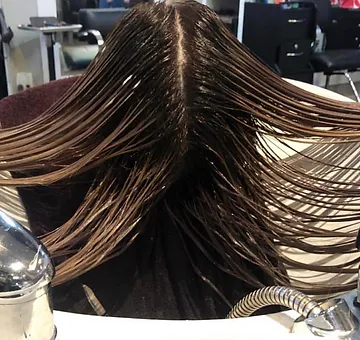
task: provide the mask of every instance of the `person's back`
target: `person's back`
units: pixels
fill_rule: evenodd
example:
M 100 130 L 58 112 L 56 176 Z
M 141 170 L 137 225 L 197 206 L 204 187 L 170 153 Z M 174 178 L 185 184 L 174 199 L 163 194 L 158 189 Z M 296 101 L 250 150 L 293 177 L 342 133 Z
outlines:
M 290 263 L 279 254 L 278 246 L 295 246 L 310 252 L 319 250 L 304 243 L 302 238 L 308 221 L 322 221 L 321 216 L 292 209 L 281 200 L 303 190 L 317 193 L 316 174 L 308 175 L 276 159 L 266 148 L 259 135 L 294 138 L 337 137 L 336 132 L 319 128 L 336 121 L 343 136 L 356 135 L 360 127 L 357 116 L 351 114 L 352 131 L 342 115 L 359 109 L 347 103 L 337 107 L 291 87 L 254 58 L 227 30 L 213 12 L 198 2 L 178 2 L 138 6 L 126 16 L 108 38 L 97 58 L 82 77 L 42 117 L 13 129 L 0 131 L 0 170 L 12 170 L 15 180 L 0 180 L 0 185 L 17 185 L 30 219 L 32 230 L 38 232 L 58 264 L 55 282 L 55 308 L 70 311 L 134 317 L 165 318 L 209 318 L 224 317 L 235 302 L 247 293 L 263 285 L 289 283 L 281 262 Z M 325 187 L 321 195 L 343 194 L 347 190 Z M 314 106 L 321 112 L 314 127 Z

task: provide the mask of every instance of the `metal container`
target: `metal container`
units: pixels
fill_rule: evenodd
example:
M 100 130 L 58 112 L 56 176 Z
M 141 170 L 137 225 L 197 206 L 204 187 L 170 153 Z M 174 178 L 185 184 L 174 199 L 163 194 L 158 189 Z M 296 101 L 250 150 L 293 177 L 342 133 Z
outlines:
M 56 329 L 54 325 L 53 312 L 51 294 L 51 281 L 55 274 L 54 266 L 48 253 L 44 246 L 28 231 L 18 223 L 0 210 L 0 340 L 23 340 L 27 339 L 40 340 L 53 340 L 56 336 Z

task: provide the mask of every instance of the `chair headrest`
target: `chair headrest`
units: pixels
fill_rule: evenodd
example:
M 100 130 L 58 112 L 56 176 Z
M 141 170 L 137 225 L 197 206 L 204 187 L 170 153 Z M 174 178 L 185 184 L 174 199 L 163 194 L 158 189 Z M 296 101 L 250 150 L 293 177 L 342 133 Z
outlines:
M 87 8 L 88 7 L 87 4 L 88 1 L 86 0 L 68 0 L 68 5 L 70 10 L 74 12 L 78 12 L 79 10 L 83 8 Z
M 125 16 L 129 9 L 121 8 L 111 8 L 109 9 L 81 9 L 79 12 L 79 23 L 83 26 L 83 30 L 88 30 L 92 29 L 97 30 L 101 33 L 104 38 L 110 33 L 120 19 L 121 19 Z

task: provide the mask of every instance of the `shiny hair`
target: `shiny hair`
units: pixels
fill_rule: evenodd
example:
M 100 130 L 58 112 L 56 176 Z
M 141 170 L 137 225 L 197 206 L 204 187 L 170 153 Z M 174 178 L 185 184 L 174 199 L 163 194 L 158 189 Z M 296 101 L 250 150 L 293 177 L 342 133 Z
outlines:
M 360 120 L 359 105 L 324 98 L 295 87 L 271 71 L 234 37 L 210 9 L 194 1 L 176 1 L 137 6 L 118 24 L 91 65 L 59 101 L 38 118 L 26 124 L 0 131 L 0 169 L 21 173 L 16 179 L 0 178 L 1 186 L 48 186 L 93 170 L 96 176 L 81 205 L 68 221 L 54 230 L 41 236 L 54 258 L 67 256 L 57 267 L 56 284 L 64 283 L 96 267 L 126 250 L 146 228 L 151 228 L 155 220 L 167 217 L 187 248 L 187 239 L 221 270 L 256 287 L 263 285 L 244 261 L 258 266 L 278 284 L 288 284 L 288 276 L 278 267 L 283 263 L 288 270 L 303 269 L 316 272 L 355 273 L 354 267 L 358 259 L 337 265 L 300 262 L 286 255 L 285 248 L 294 249 L 304 253 L 336 255 L 355 252 L 356 223 L 359 219 L 359 162 Z M 325 294 L 355 287 L 354 280 L 339 287 L 327 281 L 310 285 L 298 277 L 291 277 L 293 287 L 315 294 Z M 310 144 L 302 152 L 295 152 L 293 142 Z M 187 249 L 191 263 L 198 274 L 203 275 Z M 322 227 L 323 222 L 342 226 L 328 229 Z M 327 244 L 318 244 L 313 240 L 332 240 Z M 280 151 L 289 157 L 279 157 Z

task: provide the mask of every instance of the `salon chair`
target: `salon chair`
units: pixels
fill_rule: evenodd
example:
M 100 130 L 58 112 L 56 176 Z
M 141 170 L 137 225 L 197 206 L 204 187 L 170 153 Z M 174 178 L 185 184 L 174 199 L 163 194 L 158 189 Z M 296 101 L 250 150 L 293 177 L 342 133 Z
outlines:
M 344 75 L 347 79 L 349 83 L 357 101 L 360 102 L 360 97 L 349 73 L 360 70 L 360 10 L 356 9 L 348 9 L 331 7 L 330 0 L 311 0 L 317 6 L 318 16 L 318 24 L 325 36 L 325 47 L 324 51 L 312 54 L 311 62 L 315 72 L 322 72 L 326 77 L 325 88 L 328 88 L 330 77 L 337 74 Z
M 128 10 L 124 8 L 111 8 L 109 9 L 80 9 L 79 13 L 78 22 L 83 26 L 81 31 L 75 37 L 84 44 L 79 45 L 69 46 L 63 47 L 63 52 L 66 65 L 71 70 L 84 70 L 91 62 L 94 59 L 107 36 L 110 33 L 117 23 L 120 20 L 124 17 Z
M 85 8 L 96 8 L 98 7 L 97 0 L 63 0 L 62 2 L 63 18 L 64 21 L 70 24 L 78 24 L 79 10 Z

